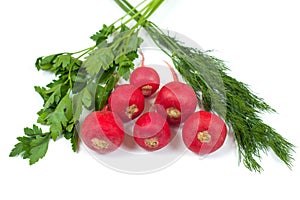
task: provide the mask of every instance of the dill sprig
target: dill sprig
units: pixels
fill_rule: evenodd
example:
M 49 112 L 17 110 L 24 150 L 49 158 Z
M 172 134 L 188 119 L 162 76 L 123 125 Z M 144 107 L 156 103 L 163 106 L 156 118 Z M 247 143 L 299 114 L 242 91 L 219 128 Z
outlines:
M 294 145 L 284 138 L 271 127 L 263 122 L 259 115 L 266 112 L 274 112 L 276 111 L 261 98 L 252 93 L 248 86 L 244 83 L 237 80 L 226 73 L 228 69 L 223 61 L 215 57 L 208 54 L 208 53 L 192 47 L 188 47 L 174 37 L 167 35 L 151 22 L 145 28 L 159 48 L 164 49 L 172 59 L 175 67 L 181 74 L 187 83 L 191 85 L 198 94 L 198 99 L 203 102 L 205 110 L 214 112 L 223 117 L 231 128 L 235 137 L 238 148 L 239 160 L 243 162 L 246 167 L 252 171 L 261 172 L 263 169 L 259 162 L 261 158 L 261 153 L 267 153 L 271 148 L 277 156 L 291 169 L 293 159 Z

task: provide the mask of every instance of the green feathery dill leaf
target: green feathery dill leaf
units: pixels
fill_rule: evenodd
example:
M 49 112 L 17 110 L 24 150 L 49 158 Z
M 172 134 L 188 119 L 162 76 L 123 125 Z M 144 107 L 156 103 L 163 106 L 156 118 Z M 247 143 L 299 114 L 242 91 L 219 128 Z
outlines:
M 238 146 L 239 160 L 243 162 L 246 167 L 252 171 L 261 172 L 263 169 L 259 163 L 261 157 L 261 153 L 267 153 L 271 148 L 277 156 L 290 168 L 293 160 L 294 145 L 289 142 L 278 133 L 271 127 L 262 121 L 259 114 L 266 112 L 274 112 L 276 111 L 261 98 L 254 94 L 252 92 L 246 84 L 237 80 L 226 73 L 228 69 L 223 61 L 216 58 L 203 51 L 193 47 L 189 47 L 174 37 L 164 33 L 155 24 L 148 22 L 149 27 L 145 26 L 146 31 L 157 45 L 161 49 L 172 58 L 175 67 L 180 73 L 188 84 L 190 84 L 198 95 L 199 102 L 202 102 L 205 109 L 216 113 L 225 120 L 232 129 L 234 135 Z

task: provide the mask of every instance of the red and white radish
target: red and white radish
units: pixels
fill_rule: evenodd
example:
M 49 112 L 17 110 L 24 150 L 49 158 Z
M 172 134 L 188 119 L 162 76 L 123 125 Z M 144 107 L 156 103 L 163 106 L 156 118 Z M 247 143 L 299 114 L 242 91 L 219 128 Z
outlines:
M 142 113 L 144 109 L 144 97 L 141 91 L 136 87 L 130 84 L 125 84 L 117 87 L 111 94 L 108 100 L 108 103 L 111 111 L 114 112 L 119 115 L 121 119 L 125 122 L 134 119 Z
M 133 71 L 130 76 L 130 84 L 137 86 L 142 92 L 145 97 L 149 97 L 150 96 L 156 92 L 160 85 L 160 78 L 158 73 L 153 68 L 145 66 L 144 63 L 144 56 L 142 53 L 142 63 L 140 67 L 139 67 L 134 70 Z
M 197 104 L 197 98 L 195 93 L 192 87 L 184 83 L 179 82 L 176 74 L 171 66 L 167 62 L 167 64 L 171 71 L 173 75 L 174 81 L 168 83 L 161 88 L 157 95 L 155 102 L 156 107 L 157 111 L 167 117 L 167 121 L 171 124 L 179 124 L 184 121 L 195 111 Z
M 147 150 L 152 151 L 160 149 L 164 147 L 170 142 L 171 134 L 170 128 L 166 120 L 163 116 L 158 113 L 154 112 L 147 112 L 140 116 L 136 122 L 134 128 L 134 139 L 138 145 Z
M 191 115 L 185 122 L 182 131 L 182 135 L 184 143 L 187 147 L 189 149 L 196 154 L 201 155 L 209 154 L 215 151 L 220 148 L 223 144 L 225 140 L 227 134 L 227 130 L 226 125 L 223 120 L 216 115 L 212 113 L 205 111 L 199 111 Z
M 117 149 L 122 143 L 124 136 L 124 130 L 122 121 L 117 115 L 110 111 L 105 110 L 101 111 L 95 111 L 90 113 L 83 121 L 80 133 L 81 137 L 83 141 L 88 147 L 94 151 L 102 154 L 111 152 Z

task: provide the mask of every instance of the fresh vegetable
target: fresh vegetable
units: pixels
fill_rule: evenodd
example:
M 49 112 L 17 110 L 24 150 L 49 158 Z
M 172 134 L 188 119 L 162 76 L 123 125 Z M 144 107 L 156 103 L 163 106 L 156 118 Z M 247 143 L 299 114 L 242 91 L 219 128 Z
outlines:
M 225 140 L 227 134 L 227 130 L 226 125 L 218 116 L 212 113 L 205 111 L 198 111 L 193 114 L 185 121 L 182 132 L 182 136 L 184 143 L 190 150 L 199 155 L 209 154 L 215 151 L 220 148 L 223 144 Z
M 178 78 L 172 67 L 167 63 L 173 75 L 174 81 L 168 83 L 161 88 L 156 97 L 155 102 L 156 107 L 158 112 L 167 117 L 167 121 L 171 124 L 179 124 L 187 119 L 187 117 L 191 115 L 195 110 L 197 105 L 197 98 L 195 93 L 192 87 L 184 83 L 178 81 Z
M 137 86 L 142 92 L 145 97 L 149 97 L 150 96 L 156 92 L 160 85 L 160 78 L 158 73 L 153 68 L 145 66 L 144 63 L 144 56 L 142 53 L 142 62 L 141 66 L 137 68 L 131 73 L 130 78 L 130 84 Z
M 134 119 L 142 113 L 144 109 L 144 97 L 141 91 L 136 87 L 132 85 L 128 84 L 125 84 L 118 86 L 111 94 L 108 100 L 108 103 L 111 110 L 112 111 L 119 115 L 121 119 L 125 122 Z
M 136 122 L 134 128 L 134 139 L 138 145 L 147 150 L 152 151 L 160 149 L 164 147 L 170 142 L 171 134 L 170 128 L 165 117 L 164 117 L 158 113 L 154 112 L 148 112 L 140 116 Z
M 239 161 L 244 163 L 245 167 L 252 171 L 261 172 L 263 169 L 259 162 L 261 158 L 261 153 L 267 153 L 270 149 L 290 168 L 292 167 L 294 148 L 295 146 L 278 133 L 271 127 L 263 122 L 260 115 L 266 112 L 274 112 L 275 110 L 271 107 L 261 98 L 252 93 L 246 84 L 239 81 L 227 74 L 228 68 L 223 61 L 211 55 L 209 51 L 204 51 L 194 47 L 187 46 L 175 36 L 171 36 L 160 29 L 157 25 L 150 21 L 147 21 L 142 25 L 157 46 L 167 55 L 171 58 L 175 67 L 189 85 L 193 87 L 199 100 L 207 111 L 213 111 L 225 120 L 233 132 L 238 147 Z M 114 0 L 124 11 L 128 13 L 137 21 L 145 17 L 141 13 L 126 0 Z
M 12 150 L 10 156 L 20 156 L 29 160 L 29 164 L 34 164 L 46 154 L 50 140 L 55 141 L 59 138 L 65 138 L 71 141 L 73 151 L 77 151 L 78 143 L 78 136 L 77 127 L 83 108 L 90 111 L 101 110 L 105 106 L 110 95 L 120 78 L 127 80 L 134 67 L 134 60 L 138 57 L 137 52 L 143 40 L 139 35 L 141 28 L 147 31 L 148 35 L 162 52 L 171 58 L 175 67 L 187 83 L 194 89 L 198 100 L 206 111 L 212 111 L 225 120 L 234 135 L 238 148 L 239 158 L 249 170 L 261 172 L 263 169 L 259 162 L 262 152 L 266 153 L 271 149 L 288 167 L 292 167 L 294 145 L 288 141 L 273 128 L 262 121 L 261 113 L 275 111 L 261 98 L 252 93 L 248 86 L 227 74 L 228 69 L 224 62 L 211 55 L 209 51 L 204 51 L 194 47 L 187 46 L 183 42 L 163 31 L 155 24 L 147 19 L 156 11 L 164 0 L 151 0 L 146 6 L 139 8 L 145 1 L 141 2 L 137 7 L 133 7 L 127 0 L 114 0 L 127 14 L 110 25 L 103 25 L 102 29 L 94 34 L 91 39 L 95 41 L 95 45 L 76 52 L 64 52 L 38 58 L 36 62 L 36 69 L 48 71 L 56 75 L 56 79 L 44 87 L 36 86 L 35 90 L 40 94 L 44 101 L 43 107 L 38 113 L 38 123 L 44 126 L 43 130 L 34 124 L 31 128 L 24 128 L 24 136 L 17 138 L 18 142 Z M 133 25 L 128 27 L 128 23 Z
M 184 83 L 180 82 L 170 82 L 162 87 L 158 93 L 155 101 L 156 107 L 159 113 L 163 113 L 163 115 L 167 116 L 167 121 L 172 124 L 179 124 L 184 121 L 185 121 L 188 116 L 192 114 L 195 110 L 197 105 L 197 100 L 196 95 L 193 89 L 188 85 Z
M 85 119 L 82 124 L 81 130 L 80 132 L 81 138 L 86 145 L 91 149 L 99 153 L 108 153 L 114 151 L 119 148 L 123 141 L 124 135 L 124 129 L 123 124 L 120 118 L 114 113 L 110 111 L 104 110 L 102 111 L 95 111 L 90 113 Z

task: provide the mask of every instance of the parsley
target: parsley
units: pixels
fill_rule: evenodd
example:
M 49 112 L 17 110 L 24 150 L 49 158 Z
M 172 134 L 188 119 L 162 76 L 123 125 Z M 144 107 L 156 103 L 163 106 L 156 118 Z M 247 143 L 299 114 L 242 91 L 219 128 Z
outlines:
M 144 20 L 141 20 L 135 27 L 131 28 L 127 27 L 125 23 L 129 23 L 131 19 L 115 28 L 116 23 L 128 16 L 127 14 L 109 26 L 103 25 L 102 29 L 97 32 L 90 37 L 95 43 L 94 46 L 75 52 L 66 52 L 54 54 L 37 58 L 35 65 L 37 70 L 49 71 L 57 77 L 45 86 L 35 86 L 34 88 L 44 101 L 42 109 L 37 112 L 38 116 L 37 123 L 49 130 L 44 131 L 35 124 L 30 128 L 24 128 L 24 136 L 17 138 L 18 142 L 11 151 L 10 157 L 20 156 L 29 160 L 30 165 L 35 163 L 45 156 L 50 140 L 56 141 L 60 138 L 64 138 L 71 141 L 72 151 L 76 152 L 78 148 L 78 133 L 76 128 L 84 108 L 90 111 L 94 109 L 101 110 L 107 103 L 108 98 L 110 94 L 120 78 L 128 79 L 130 72 L 134 66 L 133 62 L 138 56 L 137 51 L 143 41 L 138 35 L 139 31 Z M 148 11 L 150 4 L 145 6 L 144 10 Z
M 39 159 L 44 157 L 47 151 L 49 142 L 50 140 L 50 134 L 48 133 L 43 133 L 41 129 L 37 126 L 33 124 L 33 128 L 24 128 L 24 132 L 26 136 L 16 138 L 19 141 L 12 150 L 9 156 L 13 157 L 14 156 L 21 155 L 24 159 L 28 157 L 30 165 L 36 163 Z

